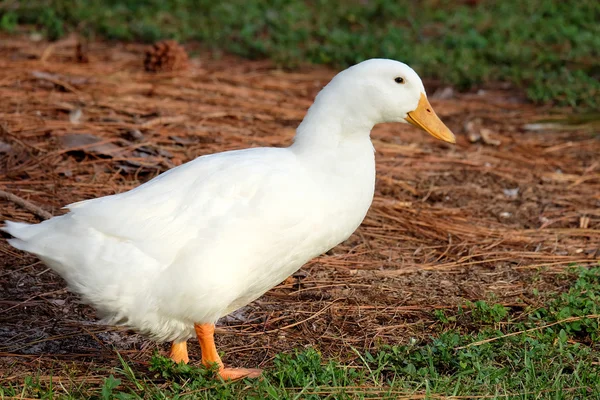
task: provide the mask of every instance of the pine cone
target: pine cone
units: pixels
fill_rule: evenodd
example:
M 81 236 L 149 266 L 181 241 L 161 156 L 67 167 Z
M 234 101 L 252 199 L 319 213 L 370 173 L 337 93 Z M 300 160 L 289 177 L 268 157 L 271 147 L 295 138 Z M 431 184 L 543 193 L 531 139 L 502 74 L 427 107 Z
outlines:
M 151 72 L 162 72 L 175 71 L 187 69 L 188 65 L 188 56 L 184 48 L 175 41 L 173 40 L 165 40 L 154 44 L 146 53 L 144 62 L 145 70 Z

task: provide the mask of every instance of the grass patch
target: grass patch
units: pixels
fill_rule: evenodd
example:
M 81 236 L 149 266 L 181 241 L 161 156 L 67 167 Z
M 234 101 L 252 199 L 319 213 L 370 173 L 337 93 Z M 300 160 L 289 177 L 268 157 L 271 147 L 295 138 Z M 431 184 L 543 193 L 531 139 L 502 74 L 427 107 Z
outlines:
M 444 396 L 491 396 L 515 398 L 596 398 L 600 396 L 599 335 L 598 319 L 600 312 L 600 268 L 578 269 L 575 281 L 567 291 L 539 299 L 544 306 L 515 311 L 502 306 L 481 301 L 469 303 L 452 313 L 432 313 L 436 334 L 428 341 L 400 346 L 382 346 L 375 352 L 356 352 L 356 357 L 345 364 L 332 360 L 325 361 L 315 348 L 278 355 L 262 380 L 225 383 L 214 379 L 214 371 L 182 364 L 176 365 L 166 358 L 154 356 L 148 371 L 135 371 L 121 358 L 121 368 L 117 368 L 99 385 L 78 384 L 66 389 L 63 384 L 43 383 L 35 377 L 26 377 L 23 384 L 0 386 L 0 398 L 16 396 L 47 398 L 152 399 L 228 399 L 235 398 L 258 399 L 335 399 L 396 398 L 400 396 L 419 395 L 427 397 Z
M 309 1 L 258 0 L 217 2 L 204 0 L 180 0 L 167 2 L 156 0 L 33 0 L 26 2 L 9 0 L 0 5 L 0 27 L 6 31 L 14 31 L 19 24 L 34 24 L 51 39 L 59 38 L 69 31 L 75 30 L 87 35 L 100 35 L 109 39 L 153 41 L 166 37 L 182 40 L 199 40 L 212 50 L 223 50 L 250 58 L 271 58 L 283 66 L 291 67 L 306 61 L 343 67 L 371 57 L 384 57 L 407 61 L 425 77 L 435 78 L 463 89 L 488 81 L 507 81 L 524 88 L 530 100 L 589 110 L 600 108 L 600 23 L 600 2 L 593 0 L 566 2 L 557 0 L 503 1 L 481 0 L 475 6 L 448 0 L 387 0 L 330 2 L 325 0 Z

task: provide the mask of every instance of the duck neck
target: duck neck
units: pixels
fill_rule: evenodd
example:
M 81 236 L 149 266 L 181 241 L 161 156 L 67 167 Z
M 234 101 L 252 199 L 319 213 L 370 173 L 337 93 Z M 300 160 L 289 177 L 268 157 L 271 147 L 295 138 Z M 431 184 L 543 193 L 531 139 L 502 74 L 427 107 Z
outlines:
M 290 148 L 299 153 L 309 151 L 313 153 L 317 151 L 329 151 L 355 143 L 363 143 L 370 140 L 370 132 L 378 119 L 375 110 L 363 107 L 351 97 L 340 95 L 328 85 L 316 98 L 314 103 L 309 109 L 304 119 L 297 129 L 293 144 Z

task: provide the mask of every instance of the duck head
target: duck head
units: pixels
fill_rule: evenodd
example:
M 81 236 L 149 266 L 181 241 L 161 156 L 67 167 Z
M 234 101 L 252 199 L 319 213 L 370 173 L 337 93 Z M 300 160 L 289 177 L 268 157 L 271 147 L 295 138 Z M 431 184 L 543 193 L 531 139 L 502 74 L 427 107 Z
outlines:
M 406 64 L 394 60 L 384 59 L 370 59 L 355 65 L 337 74 L 327 86 L 320 93 L 315 101 L 315 106 L 326 109 L 331 114 L 337 114 L 342 120 L 346 121 L 347 131 L 349 126 L 370 128 L 377 123 L 390 122 L 408 123 L 424 130 L 436 138 L 451 143 L 455 143 L 455 136 L 450 130 L 439 118 L 434 111 L 427 98 L 423 83 L 415 71 Z

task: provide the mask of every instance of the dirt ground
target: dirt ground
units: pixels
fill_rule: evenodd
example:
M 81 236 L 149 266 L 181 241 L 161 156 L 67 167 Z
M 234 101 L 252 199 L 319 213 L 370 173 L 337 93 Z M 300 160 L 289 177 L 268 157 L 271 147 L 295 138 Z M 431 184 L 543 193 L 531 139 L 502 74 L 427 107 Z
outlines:
M 457 145 L 444 144 L 406 124 L 377 125 L 372 134 L 376 152 L 378 175 L 374 202 L 362 226 L 348 241 L 304 266 L 299 272 L 255 302 L 221 321 L 217 341 L 225 362 L 233 366 L 267 367 L 274 354 L 305 346 L 316 346 L 327 357 L 344 357 L 382 343 L 406 343 L 410 338 L 427 339 L 436 325 L 431 310 L 456 307 L 467 300 L 490 299 L 515 308 L 534 303 L 532 287 L 555 292 L 566 284 L 559 274 L 570 265 L 596 265 L 600 256 L 600 137 L 588 127 L 567 127 L 551 130 L 529 125 L 552 115 L 549 109 L 530 106 L 519 93 L 500 84 L 461 94 L 432 82 L 425 82 L 435 110 L 457 135 Z M 144 46 L 112 43 L 92 43 L 88 50 L 89 63 L 78 63 L 72 38 L 52 44 L 23 37 L 0 37 L 0 189 L 25 199 L 56 216 L 64 212 L 61 207 L 71 202 L 126 191 L 166 170 L 204 154 L 256 146 L 284 146 L 290 144 L 295 130 L 318 91 L 336 72 L 323 67 L 305 67 L 291 73 L 277 69 L 269 62 L 253 62 L 227 56 L 216 59 L 192 47 L 191 67 L 185 72 L 153 74 L 143 71 Z M 21 373 L 52 367 L 55 375 L 118 365 L 115 349 L 133 364 L 144 367 L 155 350 L 166 352 L 167 345 L 158 345 L 123 329 L 98 325 L 93 309 L 78 302 L 77 296 L 66 291 L 64 282 L 33 257 L 13 249 L 2 239 L 0 243 L 0 372 L 3 380 L 21 380 Z M 0 199 L 0 220 L 39 221 L 37 216 L 12 201 Z M 199 346 L 190 342 L 191 362 L 199 363 Z

